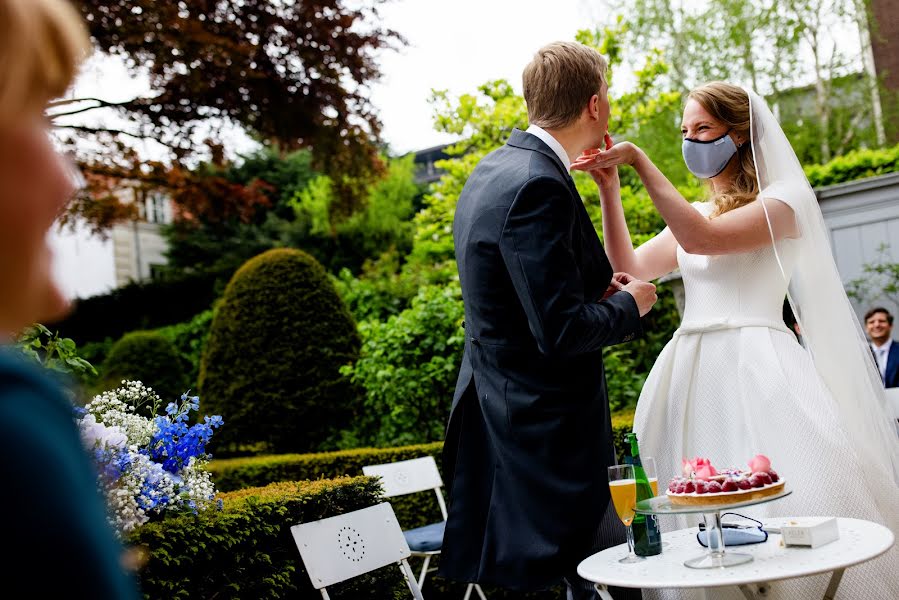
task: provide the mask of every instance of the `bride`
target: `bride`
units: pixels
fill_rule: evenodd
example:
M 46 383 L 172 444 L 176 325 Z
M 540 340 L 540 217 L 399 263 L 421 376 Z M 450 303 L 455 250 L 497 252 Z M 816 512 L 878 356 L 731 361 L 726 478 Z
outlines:
M 885 524 L 899 535 L 899 439 L 887 411 L 882 384 L 834 263 L 817 200 L 792 149 L 772 113 L 760 97 L 737 86 L 715 81 L 691 91 L 682 118 L 683 156 L 690 172 L 709 181 L 709 201 L 690 205 L 638 147 L 606 138 L 606 148 L 585 153 L 571 167 L 589 172 L 599 186 L 603 220 L 604 246 L 615 270 L 649 281 L 680 268 L 687 298 L 682 324 L 659 356 L 641 393 L 634 422 L 643 454 L 656 456 L 660 482 L 680 472 L 681 458 L 707 457 L 718 467 L 743 467 L 754 454 L 765 454 L 794 491 L 793 495 L 744 510 L 755 517 L 823 515 L 860 518 Z M 620 203 L 617 164 L 633 166 L 668 227 L 635 251 Z M 846 571 L 836 598 L 899 599 L 899 549 Z M 774 582 L 771 597 L 786 599 L 822 598 L 828 583 L 826 575 Z M 781 320 L 785 294 L 797 316 L 808 350 L 802 348 Z M 653 597 L 676 598 L 704 597 L 702 592 L 663 590 Z M 725 598 L 728 592 L 717 588 L 708 597 Z M 675 529 L 690 525 L 681 517 Z

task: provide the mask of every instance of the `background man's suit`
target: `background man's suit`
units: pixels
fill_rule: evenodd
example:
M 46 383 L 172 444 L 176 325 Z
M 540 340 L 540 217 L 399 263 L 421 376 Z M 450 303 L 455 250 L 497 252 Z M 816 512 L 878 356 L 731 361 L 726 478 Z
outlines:
M 899 387 L 899 344 L 894 339 L 888 354 L 884 378 L 885 387 L 890 388 Z
M 639 311 L 631 294 L 620 292 L 601 302 L 613 271 L 574 185 L 558 156 L 540 138 L 515 129 L 505 145 L 481 160 L 464 187 L 454 215 L 454 242 L 465 307 L 465 350 L 452 407 L 444 452 L 445 474 L 451 500 L 439 571 L 451 579 L 489 583 L 512 589 L 540 589 L 557 583 L 597 547 L 601 521 L 609 503 L 607 467 L 615 462 L 601 348 L 631 339 L 640 333 Z M 621 524 L 608 532 L 607 544 L 624 541 Z

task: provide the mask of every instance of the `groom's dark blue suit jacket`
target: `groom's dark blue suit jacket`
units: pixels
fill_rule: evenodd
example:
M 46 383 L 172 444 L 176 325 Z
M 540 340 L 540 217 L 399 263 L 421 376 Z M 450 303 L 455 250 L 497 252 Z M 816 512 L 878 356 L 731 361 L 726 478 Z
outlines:
M 449 492 L 449 514 L 440 564 L 441 574 L 452 579 L 490 583 L 513 589 L 539 589 L 556 583 L 593 550 L 599 523 L 609 501 L 607 469 L 615 460 L 601 348 L 634 338 L 640 331 L 638 309 L 632 295 L 620 292 L 602 301 L 613 271 L 570 176 L 554 152 L 536 136 L 515 129 L 505 145 L 482 159 L 462 190 L 454 218 L 454 242 L 465 308 L 465 350 L 452 407 L 444 453 L 444 472 Z

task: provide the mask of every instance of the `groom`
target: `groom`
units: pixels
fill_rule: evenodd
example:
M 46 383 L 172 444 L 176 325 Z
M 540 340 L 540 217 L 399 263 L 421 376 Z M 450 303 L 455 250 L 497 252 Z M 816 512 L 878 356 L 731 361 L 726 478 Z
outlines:
M 641 332 L 639 320 L 656 301 L 655 286 L 621 273 L 615 276 L 568 171 L 571 161 L 589 148 L 602 147 L 609 119 L 605 60 L 598 52 L 580 44 L 557 42 L 542 48 L 523 72 L 523 85 L 530 126 L 526 132 L 515 129 L 505 145 L 482 159 L 464 186 L 455 213 L 454 242 L 465 308 L 465 350 L 448 426 L 443 462 L 451 500 L 439 572 L 450 579 L 491 584 L 515 590 L 538 590 L 565 581 L 569 598 L 596 598 L 591 585 L 576 575 L 577 564 L 596 550 L 624 541 L 624 530 L 611 505 L 606 468 L 615 461 L 601 348 L 632 339 Z

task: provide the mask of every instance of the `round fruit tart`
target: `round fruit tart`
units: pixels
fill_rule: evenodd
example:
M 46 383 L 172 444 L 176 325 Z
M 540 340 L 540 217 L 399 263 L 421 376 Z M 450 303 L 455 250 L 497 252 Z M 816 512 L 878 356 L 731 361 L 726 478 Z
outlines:
M 717 471 L 706 458 L 696 458 L 692 461 L 683 460 L 683 475 L 673 478 L 668 486 L 667 497 L 672 504 L 679 505 L 696 505 L 694 506 L 728 504 L 749 501 L 780 493 L 784 488 L 785 481 L 771 467 L 770 460 L 763 455 L 758 455 L 749 461 L 748 470 L 730 468 Z

